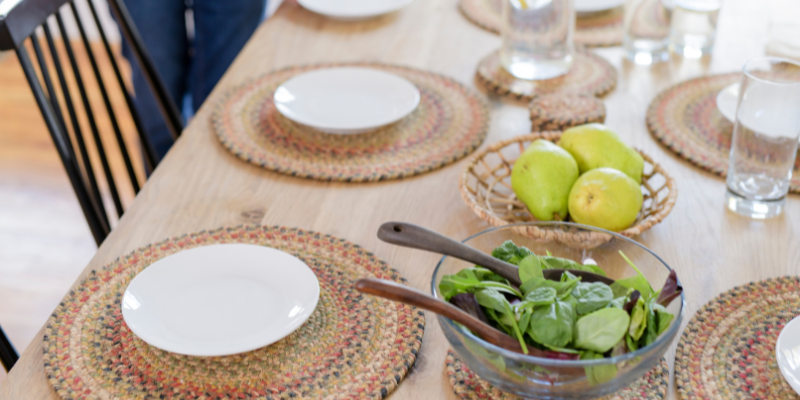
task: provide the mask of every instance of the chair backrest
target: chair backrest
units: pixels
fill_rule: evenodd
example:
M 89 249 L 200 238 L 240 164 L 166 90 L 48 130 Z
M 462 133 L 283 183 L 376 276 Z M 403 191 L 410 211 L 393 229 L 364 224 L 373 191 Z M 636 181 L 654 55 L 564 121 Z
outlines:
M 160 160 L 143 128 L 115 53 L 93 0 L 86 0 L 94 24 L 102 42 L 103 50 L 93 50 L 86 27 L 73 0 L 0 0 L 0 50 L 15 50 L 19 60 L 94 237 L 99 245 L 111 231 L 111 222 L 123 215 L 124 208 L 118 184 L 120 175 L 129 182 L 134 196 L 140 189 L 140 179 L 146 179 L 142 168 L 134 168 L 138 162 L 133 157 L 144 157 L 144 169 L 153 170 Z M 123 38 L 129 45 L 161 110 L 162 115 L 175 139 L 183 129 L 182 120 L 175 103 L 160 78 L 124 5 L 121 0 L 107 0 Z M 120 91 L 142 147 L 142 155 L 130 152 L 123 136 L 123 130 L 112 103 L 113 90 Z M 113 132 L 113 138 L 124 168 L 112 168 L 119 163 L 110 162 L 109 152 L 113 148 L 104 143 L 102 126 L 109 126 Z M 116 83 L 106 84 L 99 64 L 104 59 L 110 63 Z M 66 19 L 74 19 L 80 36 L 80 43 L 70 43 Z M 90 100 L 99 89 L 104 107 L 93 107 Z M 90 69 L 76 57 L 85 51 Z M 34 52 L 37 68 L 29 54 L 29 48 Z M 61 37 L 61 41 L 53 39 L 56 28 Z M 108 207 L 103 199 L 106 192 L 110 198 Z M 49 71 L 55 69 L 55 78 Z M 105 142 L 111 141 L 106 135 Z
M 0 362 L 8 372 L 11 369 L 18 359 L 18 355 L 13 346 L 10 342 L 1 328 L 0 329 Z

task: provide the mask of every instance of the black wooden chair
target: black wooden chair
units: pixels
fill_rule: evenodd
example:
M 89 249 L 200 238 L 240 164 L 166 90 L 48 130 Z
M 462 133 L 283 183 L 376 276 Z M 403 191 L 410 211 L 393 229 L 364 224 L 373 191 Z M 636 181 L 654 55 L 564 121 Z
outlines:
M 2 0 L 0 4 L 0 51 L 11 50 L 15 51 L 96 242 L 99 246 L 111 230 L 110 220 L 121 217 L 124 209 L 107 154 L 108 145 L 103 143 L 97 121 L 102 112 L 106 113 L 112 127 L 117 148 L 124 162 L 125 172 L 135 195 L 140 190 L 140 179 L 131 157 L 144 157 L 145 169 L 153 170 L 160 160 L 144 131 L 133 101 L 133 95 L 127 87 L 113 50 L 92 0 L 87 0 L 88 7 L 101 38 L 107 59 L 114 72 L 116 83 L 108 85 L 104 82 L 98 62 L 104 58 L 93 52 L 85 27 L 73 0 Z M 183 128 L 183 123 L 178 109 L 158 74 L 124 5 L 121 0 L 108 0 L 108 5 L 116 20 L 123 38 L 130 46 L 174 138 L 178 137 Z M 124 140 L 108 90 L 121 90 L 142 147 L 142 154 L 130 154 Z M 7 337 L 0 328 L 0 361 L 8 371 L 19 357 Z M 96 110 L 91 107 L 85 79 L 94 79 L 103 99 L 104 109 Z M 98 159 L 114 208 L 105 206 L 98 183 L 97 168 L 92 161 L 93 157 Z M 70 43 L 63 17 L 75 19 L 82 43 Z M 91 66 L 91 74 L 80 70 L 75 51 L 78 46 L 83 46 Z M 71 92 L 68 79 L 69 74 L 77 87 L 78 96 Z M 55 41 L 51 26 L 57 26 L 62 41 Z M 59 43 L 68 57 L 66 64 L 59 55 Z M 38 71 L 29 55 L 29 46 L 35 54 Z M 55 80 L 48 66 L 52 65 L 55 70 Z M 90 140 L 86 140 L 86 131 L 91 133 Z
M 93 235 L 99 246 L 111 230 L 109 216 L 120 218 L 124 211 L 119 191 L 112 172 L 107 151 L 111 148 L 102 142 L 97 120 L 101 112 L 105 112 L 110 121 L 117 147 L 124 162 L 125 172 L 135 195 L 140 190 L 140 182 L 131 157 L 142 157 L 137 153 L 131 155 L 124 141 L 117 117 L 109 96 L 109 90 L 121 90 L 142 145 L 145 169 L 153 170 L 160 160 L 143 130 L 142 125 L 113 50 L 92 0 L 86 0 L 106 53 L 105 58 L 110 62 L 117 83 L 106 84 L 102 78 L 98 62 L 104 58 L 92 51 L 85 26 L 72 0 L 4 0 L 2 4 L 11 3 L 11 8 L 4 15 L 0 14 L 0 50 L 14 50 L 17 55 Z M 159 104 L 163 116 L 174 137 L 178 137 L 184 126 L 179 111 L 160 78 L 122 1 L 108 0 L 109 7 L 117 21 L 122 36 L 130 46 L 155 98 Z M 64 17 L 74 18 L 91 66 L 91 74 L 80 70 L 75 54 L 77 44 L 69 43 Z M 95 79 L 105 106 L 103 110 L 92 109 L 85 84 L 88 79 Z M 113 205 L 108 210 L 103 201 L 91 154 L 98 159 Z M 67 84 L 67 73 L 71 73 L 80 95 L 74 98 Z M 51 26 L 57 26 L 62 38 L 61 44 L 54 40 Z M 58 44 L 62 45 L 67 56 L 66 64 L 59 55 Z M 28 46 L 32 47 L 38 66 L 38 72 L 29 54 Z M 56 80 L 50 73 L 48 65 L 54 66 Z M 86 131 L 91 132 L 91 141 L 85 140 Z M 88 120 L 88 128 L 80 123 Z

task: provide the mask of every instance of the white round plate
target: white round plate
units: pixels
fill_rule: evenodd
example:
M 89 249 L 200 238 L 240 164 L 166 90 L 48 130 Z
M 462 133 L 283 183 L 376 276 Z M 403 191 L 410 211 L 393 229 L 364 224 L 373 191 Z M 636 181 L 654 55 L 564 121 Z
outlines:
M 414 111 L 420 100 L 420 94 L 417 88 L 408 80 L 393 74 L 374 69 L 354 67 L 343 67 L 316 70 L 298 75 L 285 82 L 275 91 L 274 100 L 277 109 L 284 116 L 296 122 L 324 132 L 339 134 L 347 134 L 360 133 L 371 130 L 396 122 Z
M 777 340 L 776 347 L 776 356 L 779 368 L 783 376 L 793 389 L 800 395 L 800 316 L 787 323 L 781 332 Z
M 621 6 L 625 4 L 626 0 L 575 0 L 574 5 L 576 12 L 580 14 L 588 14 L 595 13 L 612 9 Z
M 336 19 L 349 21 L 367 19 L 398 10 L 410 4 L 414 0 L 298 0 L 299 4 L 310 11 Z
M 716 101 L 717 107 L 723 116 L 731 122 L 735 122 L 736 116 L 736 111 L 738 102 L 740 83 L 736 82 L 726 87 L 717 95 Z
M 319 286 L 316 276 L 306 264 L 292 255 L 267 247 L 243 244 L 220 244 L 186 250 L 161 259 L 146 268 L 133 279 L 124 293 L 121 307 L 124 320 L 133 333 L 149 344 L 166 351 L 193 356 L 221 356 L 241 353 L 264 347 L 285 337 L 298 328 L 310 317 L 318 302 Z

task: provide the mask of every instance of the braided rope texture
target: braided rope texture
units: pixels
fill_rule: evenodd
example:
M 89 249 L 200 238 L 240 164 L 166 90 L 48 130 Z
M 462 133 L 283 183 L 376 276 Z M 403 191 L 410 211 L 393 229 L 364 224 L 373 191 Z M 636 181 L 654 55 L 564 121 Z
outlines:
M 737 287 L 716 297 L 699 310 L 688 323 L 678 344 L 675 357 L 675 377 L 677 389 L 683 400 L 766 399 L 800 399 L 781 375 L 775 355 L 776 341 L 783 327 L 800 313 L 800 277 L 793 276 L 769 279 Z
M 306 398 L 350 399 L 357 398 L 382 399 L 394 390 L 413 365 L 422 340 L 425 321 L 422 310 L 372 296 L 363 296 L 353 288 L 354 281 L 365 276 L 405 283 L 398 272 L 362 248 L 343 239 L 295 228 L 256 226 L 241 226 L 199 232 L 176 237 L 140 248 L 89 274 L 69 294 L 50 317 L 44 332 L 44 370 L 55 391 L 64 399 L 271 399 Z M 317 276 L 321 288 L 318 306 L 307 322 L 292 334 L 270 346 L 242 354 L 218 357 L 192 357 L 167 352 L 146 344 L 132 333 L 122 318 L 120 302 L 125 289 L 137 274 L 157 260 L 185 249 L 220 243 L 246 243 L 271 247 L 292 254 L 307 263 Z
M 239 158 L 269 170 L 293 176 L 326 181 L 369 182 L 403 178 L 435 170 L 463 158 L 479 147 L 487 134 L 489 119 L 488 103 L 481 94 L 448 77 L 412 68 L 374 63 L 350 63 L 346 64 L 322 64 L 282 69 L 252 80 L 230 90 L 218 104 L 212 116 L 212 124 L 222 145 Z M 274 105 L 273 94 L 282 83 L 301 73 L 330 67 L 361 67 L 377 69 L 406 78 L 419 89 L 421 97 L 419 106 L 408 116 L 393 124 L 366 133 L 346 135 L 328 134 L 293 122 L 280 114 Z
M 725 178 L 727 172 L 734 124 L 721 114 L 716 105 L 716 96 L 725 87 L 740 80 L 741 76 L 739 72 L 695 78 L 678 84 L 663 91 L 651 102 L 646 115 L 648 129 L 659 141 L 676 154 L 703 169 Z M 790 182 L 790 192 L 800 193 L 800 156 L 795 161 L 792 178 Z
M 559 77 L 543 80 L 527 80 L 519 79 L 508 73 L 501 64 L 499 51 L 493 52 L 480 61 L 476 74 L 476 79 L 490 91 L 498 95 L 519 101 L 529 101 L 540 95 L 559 93 L 584 94 L 599 97 L 608 93 L 616 86 L 618 74 L 616 70 L 608 61 L 588 51 L 583 50 L 576 52 L 569 72 Z

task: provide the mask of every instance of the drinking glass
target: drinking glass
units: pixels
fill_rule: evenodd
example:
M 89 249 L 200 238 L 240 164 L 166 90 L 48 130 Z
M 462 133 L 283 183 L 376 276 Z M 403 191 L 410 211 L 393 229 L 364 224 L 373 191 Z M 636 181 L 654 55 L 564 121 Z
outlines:
M 669 60 L 668 43 L 672 5 L 671 0 L 628 0 L 625 7 L 623 45 L 627 58 L 637 64 L 647 65 Z
M 751 59 L 744 65 L 732 142 L 727 180 L 727 207 L 738 214 L 760 219 L 778 216 L 783 210 L 795 161 L 800 133 L 800 65 L 787 59 L 772 57 Z
M 669 38 L 670 50 L 687 58 L 699 58 L 711 52 L 715 40 L 718 16 L 723 0 L 674 0 L 675 7 L 672 12 L 671 25 Z
M 502 33 L 502 45 L 500 53 L 501 64 L 511 74 L 519 79 L 534 80 L 548 79 L 568 73 L 572 63 L 574 52 L 573 38 L 576 18 L 574 9 L 573 0 L 503 0 Z

